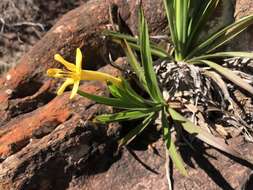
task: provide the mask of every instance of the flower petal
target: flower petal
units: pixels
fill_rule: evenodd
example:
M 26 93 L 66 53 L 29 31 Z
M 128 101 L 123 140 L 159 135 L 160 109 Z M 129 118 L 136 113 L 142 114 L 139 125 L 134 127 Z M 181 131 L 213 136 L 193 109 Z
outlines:
M 57 54 L 55 54 L 54 59 L 62 64 L 69 70 L 74 72 L 76 69 L 75 65 L 65 60 L 61 55 Z
M 65 91 L 66 87 L 74 83 L 74 80 L 70 78 L 67 78 L 65 81 L 58 90 L 57 93 L 57 95 L 60 95 Z
M 120 78 L 112 76 L 112 75 L 105 73 L 97 71 L 83 70 L 82 69 L 81 75 L 81 79 L 84 80 L 95 80 L 102 81 L 106 82 L 109 81 L 118 86 L 122 85 L 122 80 Z
M 77 93 L 79 86 L 80 81 L 75 81 L 74 83 L 70 97 L 71 100 Z
M 82 67 L 82 54 L 80 48 L 77 48 L 76 53 L 76 71 L 79 73 L 81 73 Z

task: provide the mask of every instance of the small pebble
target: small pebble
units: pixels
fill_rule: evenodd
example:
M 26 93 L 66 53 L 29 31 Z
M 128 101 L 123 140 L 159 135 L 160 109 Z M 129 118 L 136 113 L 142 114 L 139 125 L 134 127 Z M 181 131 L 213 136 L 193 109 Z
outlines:
M 9 95 L 11 95 L 13 91 L 10 89 L 8 89 L 4 92 L 7 93 Z
M 10 80 L 11 79 L 11 75 L 9 74 L 7 75 L 6 76 L 6 80 Z

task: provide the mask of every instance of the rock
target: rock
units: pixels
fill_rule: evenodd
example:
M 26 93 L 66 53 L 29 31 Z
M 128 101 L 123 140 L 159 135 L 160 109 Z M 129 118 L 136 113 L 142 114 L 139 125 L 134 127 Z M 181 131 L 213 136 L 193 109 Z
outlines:
M 85 98 L 80 97 L 70 102 L 69 99 L 70 93 L 66 93 L 62 96 L 56 97 L 46 105 L 31 112 L 18 117 L 9 122 L 1 128 L 1 138 L 0 153 L 2 160 L 0 167 L 0 189 L 62 189 L 68 186 L 69 181 L 83 169 L 78 167 L 84 167 L 87 160 L 94 155 L 96 158 L 100 153 L 105 154 L 108 150 L 112 149 L 112 145 L 116 145 L 114 141 L 113 135 L 107 135 L 107 131 L 111 126 L 96 125 L 88 121 L 91 118 L 97 113 L 110 112 L 110 109 L 103 106 L 97 105 L 93 102 Z M 82 91 L 100 95 L 105 93 L 105 84 L 93 82 L 89 82 L 80 87 Z M 102 70 L 115 74 L 118 72 L 109 66 Z M 115 125 L 116 132 L 120 126 Z M 104 144 L 106 142 L 109 144 Z
M 250 26 L 249 28 L 240 34 L 236 38 L 231 44 L 231 49 L 239 51 L 253 51 L 253 41 L 252 36 L 253 30 L 253 26 Z M 235 8 L 234 15 L 236 21 L 244 16 L 246 16 L 252 14 L 253 10 L 253 2 L 250 0 L 236 0 L 235 3 Z
M 57 84 L 47 77 L 45 75 L 45 71 L 51 67 L 59 66 L 53 59 L 54 54 L 59 53 L 63 55 L 67 60 L 72 60 L 75 55 L 75 49 L 78 47 L 82 48 L 85 58 L 85 64 L 86 68 L 90 68 L 97 69 L 106 64 L 106 60 L 104 60 L 102 54 L 104 48 L 105 42 L 102 37 L 101 32 L 110 24 L 109 19 L 109 7 L 110 3 L 116 3 L 123 16 L 122 17 L 126 21 L 136 26 L 136 12 L 131 13 L 134 6 L 135 8 L 136 1 L 132 0 L 127 2 L 122 0 L 111 1 L 103 0 L 94 0 L 88 2 L 85 4 L 63 16 L 49 32 L 26 54 L 22 57 L 17 66 L 9 71 L 5 76 L 0 78 L 0 125 L 4 124 L 13 118 L 21 114 L 29 112 L 36 109 L 42 105 L 47 104 L 53 97 L 52 91 L 53 93 Z M 157 3 L 149 1 L 145 2 L 143 6 L 147 7 L 148 15 L 159 15 L 162 13 L 161 8 L 156 10 L 151 9 L 152 5 L 160 4 L 162 0 L 156 0 Z M 157 31 L 162 30 L 164 26 L 160 20 L 161 16 L 157 17 L 150 16 L 152 22 L 151 29 L 156 28 Z M 45 98 L 45 93 L 47 94 Z

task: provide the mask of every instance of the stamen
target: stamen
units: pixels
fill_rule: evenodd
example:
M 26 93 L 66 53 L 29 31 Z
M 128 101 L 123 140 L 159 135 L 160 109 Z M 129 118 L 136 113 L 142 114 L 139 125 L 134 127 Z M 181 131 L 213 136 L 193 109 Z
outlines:
M 49 69 L 47 70 L 47 74 L 49 77 L 53 77 L 58 74 L 63 70 L 59 69 Z

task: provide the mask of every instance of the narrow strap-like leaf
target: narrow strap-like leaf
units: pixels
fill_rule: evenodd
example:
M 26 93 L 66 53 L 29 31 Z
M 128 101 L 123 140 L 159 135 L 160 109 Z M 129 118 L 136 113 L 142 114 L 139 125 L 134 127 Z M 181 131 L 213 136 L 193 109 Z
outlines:
M 124 34 L 118 32 L 110 31 L 104 31 L 103 33 L 107 36 L 108 36 L 112 37 L 113 41 L 119 44 L 124 45 L 123 40 L 127 41 L 128 45 L 132 48 L 138 51 L 140 51 L 140 46 L 138 44 L 138 38 L 134 37 L 130 35 Z M 158 47 L 155 43 L 151 43 L 150 45 L 151 49 L 151 53 L 152 55 L 164 58 L 165 57 L 170 57 L 170 54 L 168 53 L 163 49 Z
M 142 123 L 133 129 L 125 136 L 121 139 L 119 141 L 119 147 L 121 147 L 125 145 L 127 145 L 138 135 L 148 126 L 153 119 L 154 115 L 154 113 L 152 113 L 148 115 L 142 122 Z
M 134 94 L 129 92 L 127 88 L 123 86 L 119 88 L 115 85 L 110 85 L 112 84 L 108 85 L 109 89 L 113 96 L 121 100 L 122 101 L 130 103 L 128 104 L 136 105 L 136 107 L 140 106 L 141 107 L 147 107 L 149 106 L 145 103 L 143 98 L 138 96 Z
M 214 58 L 225 57 L 240 57 L 253 58 L 253 52 L 242 52 L 238 51 L 236 52 L 219 52 L 211 54 L 204 55 L 195 57 L 187 61 L 189 63 L 198 61 L 203 60 Z
M 216 137 L 199 127 L 194 124 L 189 120 L 184 117 L 179 113 L 173 109 L 172 108 L 168 108 L 169 112 L 173 120 L 179 124 L 184 128 L 184 130 L 193 135 L 194 135 L 201 140 L 210 145 L 220 150 L 233 156 L 235 156 L 241 159 L 244 159 L 241 154 L 225 143 L 223 139 Z
M 221 66 L 214 62 L 206 60 L 202 60 L 200 61 L 217 71 L 222 75 L 235 84 L 240 87 L 244 89 L 253 95 L 253 87 L 232 71 L 229 69 Z
M 156 103 L 151 100 L 147 100 L 142 97 L 141 95 L 137 94 L 127 81 L 124 79 L 122 79 L 122 80 L 124 91 L 120 92 L 122 93 L 126 93 L 131 99 L 134 99 L 139 102 L 143 105 L 145 104 L 148 105 L 153 106 L 151 107 L 155 106 L 160 105 Z
M 232 24 L 217 32 L 213 34 L 205 41 L 200 44 L 195 48 L 192 51 L 187 57 L 186 59 L 192 58 L 193 56 L 198 55 L 204 52 L 211 52 L 219 47 L 225 43 L 230 40 L 243 31 L 250 25 L 253 23 L 253 13 L 252 15 L 246 16 Z
M 112 98 L 101 96 L 99 96 L 87 93 L 84 92 L 79 90 L 78 93 L 80 95 L 96 102 L 97 103 L 106 105 L 115 107 L 116 108 L 131 109 L 135 109 L 135 110 L 139 109 L 142 110 L 147 108 L 145 104 L 143 107 L 142 107 L 138 105 L 138 106 L 135 104 L 131 104 L 130 102 L 121 100 L 121 99 L 116 98 Z
M 151 45 L 151 53 L 154 57 L 155 56 L 162 58 L 166 58 L 173 59 L 173 57 L 163 49 L 157 46 L 153 45 L 152 47 Z M 140 51 L 140 46 L 137 44 L 130 42 L 128 42 L 128 45 L 135 50 Z
M 177 41 L 177 35 L 175 21 L 175 11 L 173 7 L 174 1 L 175 0 L 163 0 L 164 8 L 165 6 L 165 11 L 167 16 L 170 32 L 171 37 L 174 45 L 175 45 L 175 51 L 178 51 L 178 46 L 176 45 Z
M 166 113 L 163 109 L 162 114 L 162 122 L 164 137 L 166 144 L 166 148 L 168 149 L 169 155 L 171 158 L 176 167 L 180 172 L 182 174 L 186 176 L 187 176 L 187 172 L 184 166 L 184 163 L 182 158 L 180 154 L 177 152 L 176 147 L 171 137 L 169 123 L 167 119 Z
M 110 92 L 116 97 L 117 97 L 123 101 L 133 105 L 136 105 L 136 107 L 151 107 L 157 106 L 157 103 L 155 103 L 150 100 L 146 100 L 141 96 L 134 91 L 125 79 L 122 78 L 122 86 L 120 87 L 117 86 L 112 84 L 109 85 Z
M 135 37 L 127 34 L 123 34 L 118 32 L 108 30 L 104 30 L 106 31 L 103 31 L 103 34 L 107 36 L 109 36 L 113 38 L 124 40 L 129 41 L 127 42 L 132 42 L 137 43 L 138 39 Z
M 192 24 L 189 33 L 189 38 L 187 44 L 187 48 L 191 47 L 190 46 L 190 45 L 195 44 L 198 40 L 200 36 L 201 31 L 206 25 L 206 23 L 209 17 L 214 11 L 218 5 L 220 1 L 218 0 L 209 0 L 201 1 L 193 0 L 195 1 L 191 1 L 191 8 L 193 13 L 191 14 Z
M 138 61 L 135 56 L 132 50 L 128 44 L 125 40 L 123 40 L 122 45 L 123 49 L 124 49 L 126 54 L 129 61 L 129 63 L 134 71 L 138 77 L 142 85 L 146 90 L 147 88 L 147 84 L 145 79 L 144 72 Z
M 122 96 L 120 92 L 118 90 L 117 86 L 112 84 L 109 84 L 107 85 L 110 92 L 113 97 L 121 99 L 119 98 L 122 98 Z
M 135 110 L 131 111 L 128 110 L 113 114 L 103 114 L 96 117 L 97 122 L 106 123 L 117 121 L 121 121 L 132 120 L 143 118 L 148 116 L 152 113 L 157 111 L 157 109 L 155 108 L 148 109 L 142 110 Z
M 151 57 L 149 38 L 148 29 L 146 20 L 144 18 L 142 10 L 140 15 L 141 17 L 141 24 L 140 41 L 141 53 L 142 65 L 144 69 L 144 73 L 148 89 L 149 89 L 149 94 L 154 101 L 158 102 L 162 102 L 164 101 L 161 93 L 159 87 L 156 76 L 153 66 L 152 55 Z

